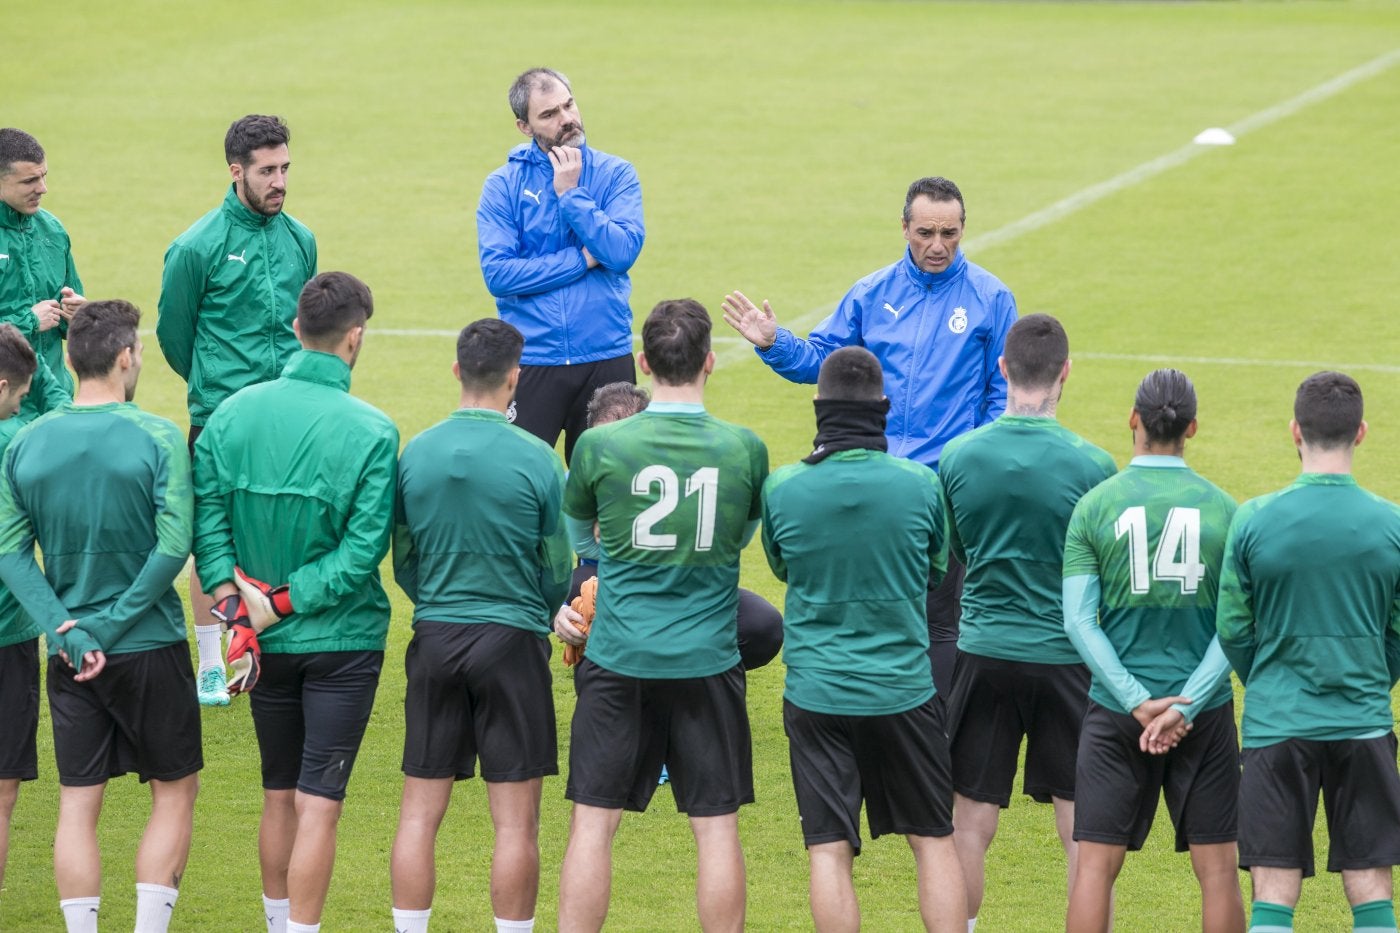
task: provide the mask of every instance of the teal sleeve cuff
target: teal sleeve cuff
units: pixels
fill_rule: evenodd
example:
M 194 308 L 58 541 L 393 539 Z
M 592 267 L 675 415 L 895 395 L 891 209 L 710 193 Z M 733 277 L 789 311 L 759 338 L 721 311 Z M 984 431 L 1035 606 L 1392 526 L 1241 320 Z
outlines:
M 1062 588 L 1065 631 L 1097 681 L 1108 689 L 1126 712 L 1131 713 L 1138 705 L 1151 698 L 1150 694 L 1123 665 L 1112 644 L 1103 632 L 1098 620 L 1098 611 L 1101 595 L 1101 584 L 1098 575 L 1078 575 L 1064 578 Z
M 1211 641 L 1206 653 L 1181 690 L 1181 695 L 1193 701 L 1188 705 L 1174 704 L 1172 708 L 1183 715 L 1187 722 L 1192 722 L 1196 716 L 1224 685 L 1228 685 L 1231 668 L 1230 663 L 1220 645 L 1218 637 L 1214 637 Z
M 601 548 L 594 534 L 594 522 L 590 520 L 581 520 L 565 515 L 565 523 L 570 543 L 574 551 L 580 558 L 589 559 L 598 559 L 601 555 Z

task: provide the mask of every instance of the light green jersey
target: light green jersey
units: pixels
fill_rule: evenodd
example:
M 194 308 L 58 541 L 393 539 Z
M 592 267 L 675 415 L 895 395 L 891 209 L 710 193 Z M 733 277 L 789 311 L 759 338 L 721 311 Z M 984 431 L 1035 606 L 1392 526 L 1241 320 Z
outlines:
M 62 647 L 75 650 L 76 636 L 54 636 L 65 620 L 78 619 L 78 629 L 107 654 L 133 653 L 185 641 L 184 608 L 172 585 L 191 552 L 192 494 L 187 444 L 176 424 L 124 402 L 81 407 L 69 403 L 23 427 L 6 449 L 0 474 L 0 576 L 46 635 L 50 655 Z M 35 564 L 35 543 L 44 553 L 43 571 Z
M 1350 474 L 1304 474 L 1281 491 L 1250 500 L 1240 507 L 1231 524 L 1223 567 L 1216 626 L 1222 647 L 1246 689 L 1241 741 L 1245 747 L 1267 746 L 1290 738 L 1329 740 L 1376 737 L 1392 729 L 1390 691 L 1400 670 L 1400 507 L 1360 488 Z
M 764 486 L 763 542 L 773 573 L 788 584 L 784 622 L 785 699 L 804 710 L 839 715 L 881 715 L 903 712 L 924 703 L 934 694 L 925 611 L 928 580 L 946 572 L 947 536 L 942 489 L 937 475 L 929 467 L 873 450 L 857 449 L 834 453 L 817 464 L 797 463 L 776 470 Z
M 587 658 L 610 671 L 640 678 L 671 679 L 708 676 L 738 665 L 737 622 L 739 555 L 760 513 L 760 491 L 768 470 L 767 448 L 752 431 L 709 416 L 700 405 L 653 403 L 641 414 L 585 431 L 575 447 L 565 493 L 564 512 L 574 520 L 598 522 L 601 548 L 597 612 L 589 638 Z
M 1066 535 L 1063 577 L 1097 576 L 1101 590 L 1097 622 L 1121 665 L 1142 690 L 1117 690 L 1090 657 L 1086 659 L 1095 673 L 1089 696 L 1098 704 L 1125 714 L 1146 699 L 1182 695 L 1185 684 L 1203 660 L 1215 634 L 1215 608 L 1226 535 L 1236 505 L 1229 495 L 1190 469 L 1180 457 L 1148 456 L 1135 458 L 1125 469 L 1086 493 L 1075 508 Z M 1231 700 L 1227 669 L 1224 681 L 1210 684 L 1207 696 L 1191 697 L 1194 715 Z
M 997 420 L 949 442 L 942 454 L 940 473 L 949 507 L 951 547 L 967 566 L 958 647 L 963 651 L 991 658 L 1051 664 L 1078 664 L 1081 659 L 1063 630 L 1061 582 L 1065 533 L 1072 511 L 1082 495 L 1116 471 L 1112 457 L 1051 418 L 1003 415 Z
M 553 613 L 567 593 L 570 577 L 569 547 L 562 519 L 563 468 L 551 447 L 512 424 L 498 411 L 462 409 L 415 437 L 406 445 L 399 461 L 393 547 L 395 579 L 415 604 L 413 622 L 496 623 L 524 629 L 544 637 L 550 633 Z

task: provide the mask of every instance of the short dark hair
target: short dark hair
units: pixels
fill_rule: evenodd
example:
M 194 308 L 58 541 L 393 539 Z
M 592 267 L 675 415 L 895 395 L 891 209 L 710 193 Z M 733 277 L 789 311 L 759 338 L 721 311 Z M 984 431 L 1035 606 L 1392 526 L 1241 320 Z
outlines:
M 41 163 L 45 162 L 45 152 L 37 140 L 31 135 L 16 128 L 0 128 L 0 174 L 9 174 L 14 164 L 20 162 Z
M 902 215 L 903 221 L 907 223 L 911 220 L 913 203 L 916 198 L 922 196 L 935 202 L 956 201 L 960 206 L 960 221 L 965 223 L 966 214 L 964 199 L 957 185 L 950 180 L 939 176 L 931 176 L 915 180 L 908 188 Z
M 1008 331 L 1003 351 L 1008 381 L 1019 388 L 1030 389 L 1048 388 L 1058 380 L 1069 353 L 1068 336 L 1058 320 L 1047 314 L 1038 313 L 1024 316 L 1017 320 Z
M 587 426 L 590 427 L 622 420 L 644 410 L 650 402 L 651 398 L 647 390 L 629 382 L 614 382 L 602 386 L 595 390 L 587 405 Z
M 456 356 L 462 387 L 476 391 L 493 391 L 505 385 L 509 372 L 519 365 L 525 340 L 517 327 L 497 318 L 486 318 L 472 322 L 462 329 L 458 336 Z
M 373 315 L 373 298 L 368 286 L 351 274 L 339 271 L 331 271 L 319 274 L 306 283 L 299 296 L 296 314 L 300 335 L 304 344 L 322 344 L 337 341 L 353 328 L 364 324 Z
M 1162 368 L 1150 372 L 1143 378 L 1136 391 L 1133 407 L 1149 441 L 1157 443 L 1176 442 L 1182 439 L 1197 413 L 1197 399 L 1193 383 L 1185 373 L 1173 368 Z
M 667 385 L 683 385 L 694 381 L 702 369 L 711 347 L 712 322 L 705 307 L 693 298 L 663 300 L 651 310 L 642 328 L 643 351 L 654 376 L 659 383 Z
M 528 112 L 530 97 L 536 88 L 546 88 L 556 80 L 571 92 L 571 84 L 565 75 L 553 69 L 542 67 L 526 70 L 516 78 L 509 89 L 508 98 L 511 109 L 517 119 L 521 121 L 528 121 Z
M 8 381 L 12 385 L 31 379 L 37 368 L 37 359 L 34 350 L 20 331 L 11 323 L 0 323 L 0 378 Z
M 1334 449 L 1352 446 L 1363 419 L 1363 399 L 1360 386 L 1353 378 L 1340 372 L 1324 371 L 1310 376 L 1301 383 L 1295 396 L 1294 417 L 1298 424 L 1305 442 L 1320 449 Z
M 834 400 L 877 401 L 884 397 L 884 381 L 882 367 L 874 354 L 864 347 L 851 346 L 838 349 L 831 353 L 820 366 L 817 394 L 819 399 Z
M 67 338 L 69 359 L 79 380 L 105 377 L 112 371 L 122 349 L 135 348 L 141 311 L 131 302 L 120 299 L 88 301 L 79 307 L 70 321 Z
M 233 122 L 227 132 L 224 145 L 227 164 L 238 163 L 246 167 L 251 163 L 253 151 L 264 148 L 273 148 L 289 143 L 291 136 L 289 127 L 279 116 L 250 114 Z

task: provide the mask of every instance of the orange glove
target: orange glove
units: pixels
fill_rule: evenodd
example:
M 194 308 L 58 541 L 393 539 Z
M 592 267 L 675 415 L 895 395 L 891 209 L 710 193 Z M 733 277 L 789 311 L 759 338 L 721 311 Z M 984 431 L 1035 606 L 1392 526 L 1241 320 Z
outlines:
M 577 627 L 586 634 L 590 631 L 592 622 L 595 616 L 598 581 L 596 575 L 583 582 L 580 589 L 580 595 L 571 601 L 570 607 L 584 619 Z M 565 644 L 563 651 L 563 663 L 567 666 L 573 666 L 582 659 L 586 646 L 577 646 Z

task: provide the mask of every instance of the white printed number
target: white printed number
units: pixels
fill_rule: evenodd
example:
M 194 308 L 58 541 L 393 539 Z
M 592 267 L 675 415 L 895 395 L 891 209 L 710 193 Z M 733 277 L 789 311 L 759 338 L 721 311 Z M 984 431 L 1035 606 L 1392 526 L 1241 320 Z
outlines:
M 1192 508 L 1172 508 L 1168 513 L 1152 563 L 1150 580 L 1147 551 L 1148 543 L 1146 507 L 1136 506 L 1124 510 L 1115 523 L 1115 538 L 1121 538 L 1126 534 L 1129 540 L 1131 589 L 1134 594 L 1145 594 L 1149 592 L 1151 581 L 1178 581 L 1182 595 L 1195 594 L 1206 568 L 1200 561 L 1200 510 Z
M 679 503 L 679 477 L 672 469 L 663 465 L 651 465 L 643 469 L 634 477 L 632 486 L 634 495 L 650 495 L 653 485 L 660 485 L 659 499 L 636 516 L 633 523 L 632 543 L 635 548 L 648 550 L 674 550 L 677 546 L 677 535 L 668 533 L 657 533 L 653 528 L 675 511 Z M 716 467 L 705 467 L 695 471 L 685 482 L 685 496 L 698 495 L 698 514 L 695 537 L 695 551 L 709 551 L 712 547 L 715 527 L 716 497 L 719 473 Z

